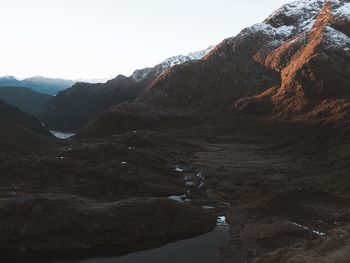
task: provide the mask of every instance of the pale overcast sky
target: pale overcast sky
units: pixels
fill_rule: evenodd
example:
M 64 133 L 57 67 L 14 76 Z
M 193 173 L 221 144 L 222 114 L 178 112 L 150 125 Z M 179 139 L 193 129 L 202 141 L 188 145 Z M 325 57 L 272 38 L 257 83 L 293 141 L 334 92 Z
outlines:
M 0 0 L 0 76 L 7 75 L 14 75 L 20 78 L 37 75 L 41 75 L 50 77 L 77 78 L 108 78 L 120 74 L 130 75 L 134 69 L 152 66 L 173 55 L 184 54 L 203 49 L 210 45 L 216 44 L 228 37 L 236 35 L 243 28 L 265 19 L 272 12 L 283 4 L 292 1 L 284 0 L 270 0 L 266 1 L 258 0 Z

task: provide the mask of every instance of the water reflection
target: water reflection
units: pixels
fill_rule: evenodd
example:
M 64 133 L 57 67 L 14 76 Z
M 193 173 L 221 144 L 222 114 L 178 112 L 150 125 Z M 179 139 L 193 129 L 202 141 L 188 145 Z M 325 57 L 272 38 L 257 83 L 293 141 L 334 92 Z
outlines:
M 74 133 L 67 133 L 56 131 L 50 131 L 52 135 L 53 134 L 56 137 L 60 139 L 67 139 L 74 136 L 76 134 Z

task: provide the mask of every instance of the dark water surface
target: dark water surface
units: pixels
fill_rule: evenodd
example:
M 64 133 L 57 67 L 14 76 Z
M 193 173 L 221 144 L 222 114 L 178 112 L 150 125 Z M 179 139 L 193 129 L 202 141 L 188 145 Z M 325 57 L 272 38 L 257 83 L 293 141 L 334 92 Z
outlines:
M 219 217 L 217 227 L 212 232 L 192 238 L 171 243 L 161 247 L 150 250 L 147 250 L 134 253 L 119 257 L 115 257 L 103 258 L 103 257 L 79 260 L 57 261 L 50 261 L 46 263 L 191 263 L 195 262 L 206 263 L 215 263 L 219 257 L 220 247 L 224 246 L 230 239 L 230 227 L 226 222 L 225 217 Z

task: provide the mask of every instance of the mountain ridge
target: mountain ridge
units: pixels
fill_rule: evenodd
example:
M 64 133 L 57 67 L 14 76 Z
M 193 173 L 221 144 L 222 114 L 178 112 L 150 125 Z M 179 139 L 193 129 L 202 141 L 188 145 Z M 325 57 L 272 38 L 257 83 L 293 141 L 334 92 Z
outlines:
M 24 79 L 20 80 L 12 76 L 7 76 L 3 77 L 0 77 L 0 86 L 12 86 L 29 88 L 37 92 L 50 95 L 56 95 L 58 92 L 68 88 L 72 86 L 75 82 L 75 81 L 68 80 L 57 78 L 50 78 L 38 76 Z
M 55 97 L 50 100 L 46 106 L 43 113 L 43 122 L 51 129 L 65 131 L 74 131 L 79 129 L 85 125 L 101 112 L 111 107 L 124 102 L 131 102 L 155 79 L 164 72 L 170 68 L 190 60 L 195 60 L 200 58 L 212 50 L 212 46 L 202 51 L 190 53 L 186 56 L 174 56 L 167 59 L 153 67 L 137 70 L 129 77 L 123 75 L 119 75 L 115 78 L 104 83 L 95 84 L 81 83 L 77 83 L 70 88 L 61 92 Z
M 166 107 L 179 105 L 188 109 L 196 108 L 204 112 L 214 110 L 222 106 L 222 102 L 227 101 L 229 108 L 238 110 L 238 113 L 250 111 L 254 116 L 254 111 L 269 111 L 270 115 L 292 117 L 294 111 L 301 119 L 307 116 L 301 112 L 306 109 L 306 98 L 295 101 L 296 105 L 286 105 L 289 96 L 284 92 L 289 84 L 289 91 L 296 90 L 298 85 L 306 87 L 308 80 L 314 77 L 302 72 L 303 68 L 295 68 L 296 64 L 307 67 L 309 62 L 307 59 L 316 56 L 321 59 L 334 58 L 334 63 L 349 65 L 349 37 L 345 34 L 349 34 L 348 2 L 338 1 L 303 0 L 286 4 L 261 23 L 256 24 L 241 31 L 237 36 L 226 39 L 213 49 L 209 55 L 202 61 L 188 65 L 184 64 L 174 68 L 164 73 L 136 99 L 136 101 Z M 327 85 L 332 85 L 331 75 L 336 76 L 340 74 L 336 86 L 344 86 L 343 91 L 346 92 L 345 86 L 349 83 L 346 65 L 343 70 L 337 66 L 338 72 L 328 73 L 328 68 L 325 64 L 323 74 L 313 71 L 322 82 L 314 85 L 323 85 L 322 89 L 325 90 Z M 298 74 L 305 74 L 303 83 L 297 81 Z M 285 113 L 282 107 L 287 107 L 292 110 Z M 296 72 L 288 77 L 294 67 Z M 218 100 L 213 103 L 214 94 Z M 318 64 L 308 65 L 316 68 Z M 309 96 L 316 96 L 317 92 Z M 309 112 L 309 117 L 314 113 Z M 271 102 L 267 102 L 271 96 Z M 329 94 L 324 96 L 334 96 Z

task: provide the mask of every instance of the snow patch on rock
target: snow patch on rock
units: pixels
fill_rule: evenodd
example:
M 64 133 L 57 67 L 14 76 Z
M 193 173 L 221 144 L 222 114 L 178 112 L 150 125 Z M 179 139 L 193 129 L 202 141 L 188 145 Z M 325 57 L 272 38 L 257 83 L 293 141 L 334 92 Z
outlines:
M 160 74 L 164 72 L 166 70 L 176 65 L 182 64 L 188 61 L 197 60 L 201 59 L 211 51 L 214 47 L 215 46 L 211 46 L 207 48 L 207 49 L 191 53 L 187 55 L 180 55 L 171 57 L 165 60 L 154 67 L 152 68 L 147 68 L 139 70 L 137 70 L 130 76 L 136 81 L 141 81 L 148 77 L 153 71 L 156 74 Z
M 316 20 L 322 9 L 324 4 L 324 0 L 299 0 L 287 4 L 283 6 L 273 13 L 265 20 L 261 23 L 256 24 L 245 30 L 241 32 L 244 34 L 250 34 L 261 33 L 268 37 L 271 40 L 268 45 L 273 47 L 277 47 L 287 40 L 292 38 L 298 34 L 304 32 L 311 30 Z
M 304 19 L 308 19 L 317 16 L 321 10 L 323 6 L 324 2 L 324 0 L 298 0 L 284 5 L 272 14 L 269 18 L 277 16 L 281 14 L 282 14 L 287 17 L 299 17 L 301 18 L 297 20 Z
M 141 81 L 141 80 L 145 79 L 152 70 L 152 68 L 143 68 L 145 69 L 137 70 L 132 74 L 132 78 L 137 81 Z
M 350 2 L 345 3 L 341 1 L 337 1 L 333 0 L 332 3 L 338 6 L 332 12 L 333 15 L 335 16 L 346 17 L 349 22 L 350 20 Z
M 325 29 L 324 40 L 324 44 L 325 48 L 330 49 L 339 49 L 343 50 L 349 54 L 350 54 L 350 38 L 345 34 L 337 30 L 330 26 L 327 26 Z
M 303 31 L 311 29 L 312 26 L 324 5 L 324 0 L 298 0 L 300 1 L 295 1 L 284 5 L 279 9 L 272 14 L 266 21 L 270 21 L 270 22 L 282 20 L 286 21 L 294 26 L 297 31 Z
M 259 32 L 261 32 L 267 35 L 273 36 L 276 37 L 290 37 L 293 33 L 295 29 L 295 27 L 293 26 L 283 26 L 276 28 L 268 24 L 264 23 L 259 23 L 254 25 L 250 28 L 250 32 L 254 33 Z

